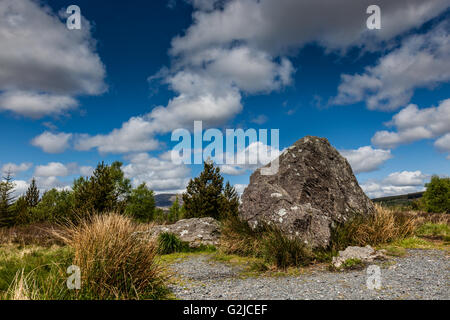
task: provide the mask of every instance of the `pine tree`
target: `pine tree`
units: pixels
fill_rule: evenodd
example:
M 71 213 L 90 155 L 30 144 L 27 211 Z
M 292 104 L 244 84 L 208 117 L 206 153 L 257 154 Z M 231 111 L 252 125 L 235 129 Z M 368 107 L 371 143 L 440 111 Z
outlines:
M 237 217 L 238 215 L 239 201 L 239 197 L 234 187 L 228 182 L 227 182 L 224 189 L 223 194 L 222 203 L 221 214 L 221 218 L 223 219 L 231 217 Z
M 132 190 L 130 195 L 128 198 L 127 205 L 125 209 L 125 213 L 131 216 L 137 220 L 141 222 L 149 222 L 154 219 L 155 211 L 155 201 L 153 191 L 148 188 L 144 182 L 136 188 Z
M 32 218 L 29 205 L 27 200 L 25 196 L 20 196 L 16 201 L 13 206 L 14 206 L 14 212 L 15 214 L 14 221 L 16 225 L 21 225 L 26 224 L 32 222 Z
M 0 183 L 0 226 L 7 226 L 12 224 L 13 220 L 11 207 L 14 201 L 14 197 L 13 194 L 15 187 L 12 176 L 11 172 L 7 172 L 6 176 L 2 178 L 4 179 Z
M 220 169 L 215 167 L 212 161 L 208 160 L 204 162 L 204 168 L 202 172 L 198 177 L 191 179 L 183 196 L 183 200 L 186 213 L 186 218 L 201 217 L 212 217 L 218 219 L 220 218 L 221 205 L 222 201 L 223 178 L 220 174 Z
M 25 197 L 28 207 L 32 208 L 37 206 L 39 202 L 40 197 L 40 193 L 37 187 L 35 178 L 33 178 L 30 185 L 27 190 Z
M 76 211 L 81 214 L 102 213 L 113 211 L 123 212 L 131 191 L 131 185 L 130 180 L 125 178 L 121 168 L 122 162 L 114 162 L 110 167 L 101 161 L 97 166 L 90 178 L 81 177 L 74 181 L 74 206 Z
M 174 222 L 178 221 L 181 217 L 181 213 L 182 209 L 180 205 L 178 195 L 176 195 L 176 199 L 173 203 L 169 210 L 169 213 L 168 218 L 169 222 Z
M 92 176 L 88 179 L 81 177 L 74 182 L 74 195 L 75 207 L 77 211 L 82 214 L 103 213 L 114 209 L 117 202 L 117 197 L 115 193 L 115 184 L 109 167 L 103 162 L 99 163 L 94 171 Z

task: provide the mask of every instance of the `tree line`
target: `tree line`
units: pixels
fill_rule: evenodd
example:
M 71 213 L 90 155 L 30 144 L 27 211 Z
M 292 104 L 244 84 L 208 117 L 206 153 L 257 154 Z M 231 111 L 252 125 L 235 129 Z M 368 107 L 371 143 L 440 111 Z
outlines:
M 133 188 L 130 179 L 126 178 L 122 170 L 122 162 L 116 161 L 110 165 L 100 162 L 90 177 L 80 177 L 74 180 L 71 190 L 50 189 L 41 195 L 36 180 L 33 178 L 25 194 L 15 198 L 14 194 L 15 186 L 11 173 L 7 173 L 0 183 L 0 227 L 4 226 L 21 225 L 42 222 L 52 222 L 70 221 L 75 222 L 79 219 L 89 215 L 115 212 L 130 216 L 140 222 L 173 223 L 183 218 L 204 217 L 208 216 L 220 219 L 238 215 L 239 198 L 235 189 L 227 182 L 224 186 L 224 180 L 220 173 L 220 169 L 214 166 L 209 160 L 204 163 L 204 170 L 200 175 L 189 182 L 186 192 L 182 196 L 183 204 L 181 205 L 178 196 L 170 209 L 166 211 L 156 207 L 154 193 L 145 183 Z

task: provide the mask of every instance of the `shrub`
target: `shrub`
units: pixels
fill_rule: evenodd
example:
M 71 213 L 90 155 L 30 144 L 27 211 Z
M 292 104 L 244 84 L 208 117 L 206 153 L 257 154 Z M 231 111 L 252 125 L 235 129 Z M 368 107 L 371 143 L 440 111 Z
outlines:
M 98 299 L 140 299 L 157 298 L 165 293 L 163 272 L 156 262 L 155 257 L 157 249 L 155 243 L 140 240 L 134 235 L 140 228 L 128 218 L 117 214 L 101 215 L 97 215 L 76 225 L 70 225 L 60 235 L 68 245 L 74 249 L 74 257 L 73 264 L 80 267 L 82 275 L 82 286 L 79 294 L 79 298 Z
M 74 213 L 74 195 L 72 191 L 52 189 L 43 194 L 42 198 L 38 204 L 33 208 L 28 208 L 28 215 L 26 219 L 22 219 L 22 223 L 32 223 L 48 221 L 53 222 L 62 222 L 68 220 L 76 221 L 76 216 Z
M 175 234 L 167 232 L 162 232 L 158 237 L 158 253 L 161 254 L 169 254 L 177 252 L 184 252 L 189 251 L 189 247 L 187 243 L 180 240 Z
M 437 176 L 433 176 L 430 183 L 426 184 L 426 190 L 423 196 L 423 200 L 425 208 L 427 212 L 440 213 L 450 213 L 450 178 L 440 178 Z

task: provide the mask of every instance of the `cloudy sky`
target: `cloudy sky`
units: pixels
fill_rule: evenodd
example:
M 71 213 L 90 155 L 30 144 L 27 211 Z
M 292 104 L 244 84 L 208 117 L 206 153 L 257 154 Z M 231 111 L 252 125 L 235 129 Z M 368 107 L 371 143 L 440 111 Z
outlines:
M 123 161 L 125 173 L 136 185 L 143 182 L 158 192 L 182 191 L 188 180 L 201 170 L 201 166 L 172 163 L 169 152 L 177 142 L 171 141 L 171 132 L 178 128 L 192 129 L 194 120 L 202 120 L 205 128 L 280 129 L 280 151 L 306 135 L 326 137 L 350 162 L 362 187 L 370 197 L 408 193 L 421 190 L 432 174 L 450 175 L 450 0 L 355 1 L 351 0 L 160 0 L 156 1 L 48 0 L 0 0 L 0 169 L 14 173 L 18 191 L 24 190 L 32 177 L 36 178 L 41 189 L 65 188 L 79 175 L 88 176 L 99 161 Z M 224 176 L 242 192 L 255 165 L 223 166 Z M 381 30 L 370 30 L 366 27 L 367 7 L 376 3 L 381 9 Z M 74 4 L 80 6 L 82 17 L 81 30 L 68 30 L 66 8 Z M 248 145 L 250 153 L 256 148 Z

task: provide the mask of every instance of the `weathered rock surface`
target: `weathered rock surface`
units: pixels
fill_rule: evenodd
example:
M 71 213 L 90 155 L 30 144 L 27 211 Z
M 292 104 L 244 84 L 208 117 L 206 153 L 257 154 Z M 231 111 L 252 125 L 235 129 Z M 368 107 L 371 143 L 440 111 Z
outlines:
M 371 246 L 367 245 L 366 247 L 349 246 L 343 251 L 339 251 L 338 257 L 333 257 L 332 264 L 334 267 L 339 269 L 346 260 L 351 259 L 359 259 L 363 263 L 369 263 L 375 260 L 383 260 L 387 258 L 385 254 L 384 250 L 375 251 Z
M 279 157 L 279 171 L 273 175 L 261 175 L 261 168 L 257 170 L 251 175 L 249 184 L 241 198 L 240 215 L 253 227 L 262 222 L 276 225 L 287 234 L 301 238 L 313 247 L 324 247 L 328 245 L 331 236 L 330 227 L 337 222 L 345 222 L 351 215 L 358 214 L 367 215 L 375 212 L 374 205 L 361 189 L 347 160 L 324 138 L 308 136 L 301 139 L 282 153 Z
M 147 231 L 138 233 L 144 238 L 156 238 L 161 233 L 166 232 L 173 233 L 179 237 L 183 241 L 188 242 L 190 247 L 195 248 L 204 245 L 218 245 L 220 234 L 220 226 L 218 221 L 209 217 L 203 218 L 193 218 L 180 220 L 174 224 L 170 225 L 158 225 Z

